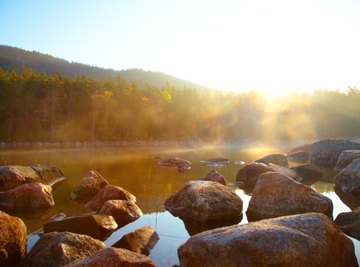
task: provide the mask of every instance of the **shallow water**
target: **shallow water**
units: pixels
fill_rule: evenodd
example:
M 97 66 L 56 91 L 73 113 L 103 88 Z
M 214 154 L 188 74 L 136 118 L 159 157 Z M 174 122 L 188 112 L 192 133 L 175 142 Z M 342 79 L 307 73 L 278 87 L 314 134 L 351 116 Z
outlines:
M 144 215 L 134 222 L 116 231 L 104 242 L 109 246 L 117 241 L 125 234 L 145 225 L 149 225 L 156 230 L 159 235 L 160 239 L 149 256 L 157 266 L 171 266 L 178 263 L 177 248 L 188 239 L 189 235 L 182 220 L 173 216 L 163 208 L 164 201 L 171 193 L 181 188 L 185 182 L 204 176 L 211 170 L 215 169 L 225 177 L 228 183 L 233 183 L 239 166 L 234 163 L 241 161 L 248 163 L 269 153 L 286 153 L 293 145 L 278 145 L 274 147 L 244 144 L 215 146 L 201 146 L 197 144 L 193 145 L 170 147 L 162 146 L 129 146 L 109 148 L 70 148 L 46 149 L 24 149 L 0 150 L 0 165 L 28 165 L 39 163 L 60 167 L 67 179 L 54 190 L 55 207 L 46 214 L 38 214 L 31 216 L 20 214 L 27 226 L 29 233 L 36 231 L 55 214 L 64 213 L 69 216 L 82 214 L 91 211 L 78 202 L 69 200 L 69 194 L 88 170 L 97 170 L 112 184 L 125 188 L 137 197 L 137 204 L 142 210 Z M 334 219 L 340 212 L 351 211 L 334 191 L 333 184 L 329 182 L 319 181 L 310 186 L 315 190 L 331 198 L 334 204 Z M 163 167 L 158 164 L 159 158 L 180 157 L 192 161 L 192 168 L 184 173 L 179 173 L 176 168 Z M 230 163 L 224 166 L 208 166 L 200 161 L 216 157 L 226 157 L 230 159 Z M 235 186 L 231 186 L 244 202 L 244 212 L 251 197 Z M 29 250 L 38 239 L 38 235 L 31 235 L 28 242 Z M 353 239 L 355 244 L 357 256 L 360 260 L 360 242 Z M 329 176 L 325 181 L 331 181 L 333 175 L 331 171 Z M 241 223 L 247 223 L 245 212 Z

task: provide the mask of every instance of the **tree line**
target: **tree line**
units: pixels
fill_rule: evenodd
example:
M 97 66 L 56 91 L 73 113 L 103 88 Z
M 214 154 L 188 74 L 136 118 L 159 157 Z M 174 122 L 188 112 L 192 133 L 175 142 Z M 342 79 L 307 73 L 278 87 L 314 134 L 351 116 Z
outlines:
M 279 140 L 333 138 L 358 138 L 360 131 L 360 90 L 349 87 L 347 92 L 318 90 L 311 94 L 305 93 L 292 93 L 279 99 L 271 99 L 259 92 L 254 91 L 238 93 L 209 90 L 199 90 L 188 87 L 175 87 L 168 83 L 160 87 L 146 85 L 142 86 L 127 82 L 119 75 L 113 79 L 96 80 L 85 76 L 69 78 L 60 74 L 50 75 L 35 72 L 30 69 L 25 69 L 19 73 L 0 69 L 0 141 L 6 142 L 25 141 L 33 142 L 38 141 L 129 141 L 142 140 L 146 141 L 163 140 L 181 141 L 186 140 L 214 141 L 221 140 L 229 141 L 236 140 Z

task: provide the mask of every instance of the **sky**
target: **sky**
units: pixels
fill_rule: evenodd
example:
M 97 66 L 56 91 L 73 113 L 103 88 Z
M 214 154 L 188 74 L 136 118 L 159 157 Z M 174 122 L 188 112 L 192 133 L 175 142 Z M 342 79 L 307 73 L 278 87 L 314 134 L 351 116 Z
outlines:
M 360 1 L 356 0 L 210 0 L 36 0 L 0 0 L 0 44 L 17 47 L 27 50 L 44 53 L 70 61 L 119 70 L 135 68 L 162 72 L 212 88 L 237 91 L 257 90 L 278 95 L 291 90 L 310 92 L 315 89 L 345 90 L 349 86 L 360 87 Z

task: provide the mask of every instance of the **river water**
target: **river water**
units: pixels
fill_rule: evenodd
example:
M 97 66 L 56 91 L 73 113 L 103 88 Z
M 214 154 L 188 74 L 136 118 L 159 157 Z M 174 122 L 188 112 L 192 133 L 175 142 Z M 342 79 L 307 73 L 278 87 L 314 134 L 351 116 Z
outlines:
M 22 214 L 16 215 L 22 218 L 27 226 L 29 234 L 36 231 L 55 214 L 64 213 L 68 216 L 77 215 L 90 212 L 84 205 L 69 199 L 69 195 L 87 171 L 96 170 L 112 184 L 123 187 L 137 197 L 137 204 L 144 213 L 138 220 L 114 232 L 105 242 L 109 247 L 125 234 L 145 225 L 149 225 L 156 230 L 160 238 L 149 256 L 157 266 L 171 266 L 178 263 L 177 248 L 188 239 L 189 235 L 182 220 L 173 216 L 163 208 L 164 201 L 171 193 L 181 188 L 185 182 L 204 176 L 210 171 L 215 169 L 226 178 L 227 183 L 233 183 L 239 166 L 234 163 L 238 161 L 250 162 L 271 153 L 286 153 L 296 144 L 278 144 L 271 146 L 260 144 L 238 144 L 206 145 L 198 143 L 191 144 L 174 146 L 142 146 L 138 145 L 100 148 L 87 148 L 19 149 L 0 149 L 0 165 L 29 165 L 39 163 L 59 167 L 64 173 L 67 179 L 53 191 L 55 206 L 46 214 L 37 214 L 33 216 Z M 317 181 L 310 187 L 332 199 L 334 206 L 333 218 L 341 212 L 350 211 L 349 207 L 343 203 L 335 192 L 330 176 L 326 181 Z M 158 164 L 159 158 L 180 157 L 192 162 L 191 170 L 181 174 L 176 168 L 165 167 Z M 226 157 L 230 159 L 230 163 L 224 166 L 209 166 L 199 161 L 216 157 Z M 246 211 L 250 196 L 235 186 L 231 186 L 244 202 L 242 223 L 247 223 Z M 29 236 L 28 245 L 29 250 L 38 239 L 38 235 L 34 234 Z M 353 239 L 357 256 L 360 260 L 360 242 Z

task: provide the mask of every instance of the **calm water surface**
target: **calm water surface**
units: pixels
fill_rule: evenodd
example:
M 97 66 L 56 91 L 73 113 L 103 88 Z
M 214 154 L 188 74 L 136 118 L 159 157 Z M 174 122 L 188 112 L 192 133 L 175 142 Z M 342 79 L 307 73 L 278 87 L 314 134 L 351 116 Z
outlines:
M 204 146 L 198 145 L 172 147 L 132 146 L 108 148 L 78 148 L 44 149 L 4 149 L 0 150 L 0 165 L 28 165 L 39 163 L 60 167 L 67 179 L 53 191 L 55 206 L 49 213 L 32 216 L 20 214 L 27 226 L 29 233 L 36 231 L 55 214 L 64 213 L 69 216 L 83 214 L 91 211 L 78 202 L 69 200 L 69 195 L 87 171 L 92 170 L 97 170 L 112 184 L 125 188 L 137 197 L 137 204 L 142 210 L 144 215 L 134 222 L 114 232 L 105 242 L 109 247 L 125 234 L 145 225 L 149 225 L 156 230 L 161 238 L 149 256 L 157 266 L 171 266 L 178 263 L 177 248 L 188 239 L 189 235 L 182 221 L 172 215 L 163 208 L 164 201 L 171 193 L 181 188 L 185 182 L 204 176 L 211 170 L 215 169 L 225 177 L 228 183 L 234 183 L 237 170 L 241 168 L 233 163 L 238 160 L 248 163 L 269 153 L 286 153 L 290 148 L 296 146 L 290 144 L 273 147 L 258 145 L 240 145 Z M 310 186 L 333 200 L 334 206 L 334 219 L 341 212 L 350 211 L 349 207 L 343 203 L 334 191 L 332 182 L 318 181 Z M 168 157 L 182 157 L 192 162 L 192 168 L 188 172 L 180 173 L 175 169 L 158 165 L 158 159 Z M 202 160 L 219 156 L 230 158 L 230 164 L 220 167 L 211 167 L 199 162 Z M 237 187 L 231 186 L 244 202 L 244 216 L 241 223 L 246 223 L 247 219 L 245 213 L 250 197 Z M 38 239 L 38 235 L 31 235 L 28 242 L 29 250 Z M 353 239 L 355 244 L 357 256 L 360 260 L 360 243 Z M 333 177 L 331 173 L 327 180 L 331 181 Z

